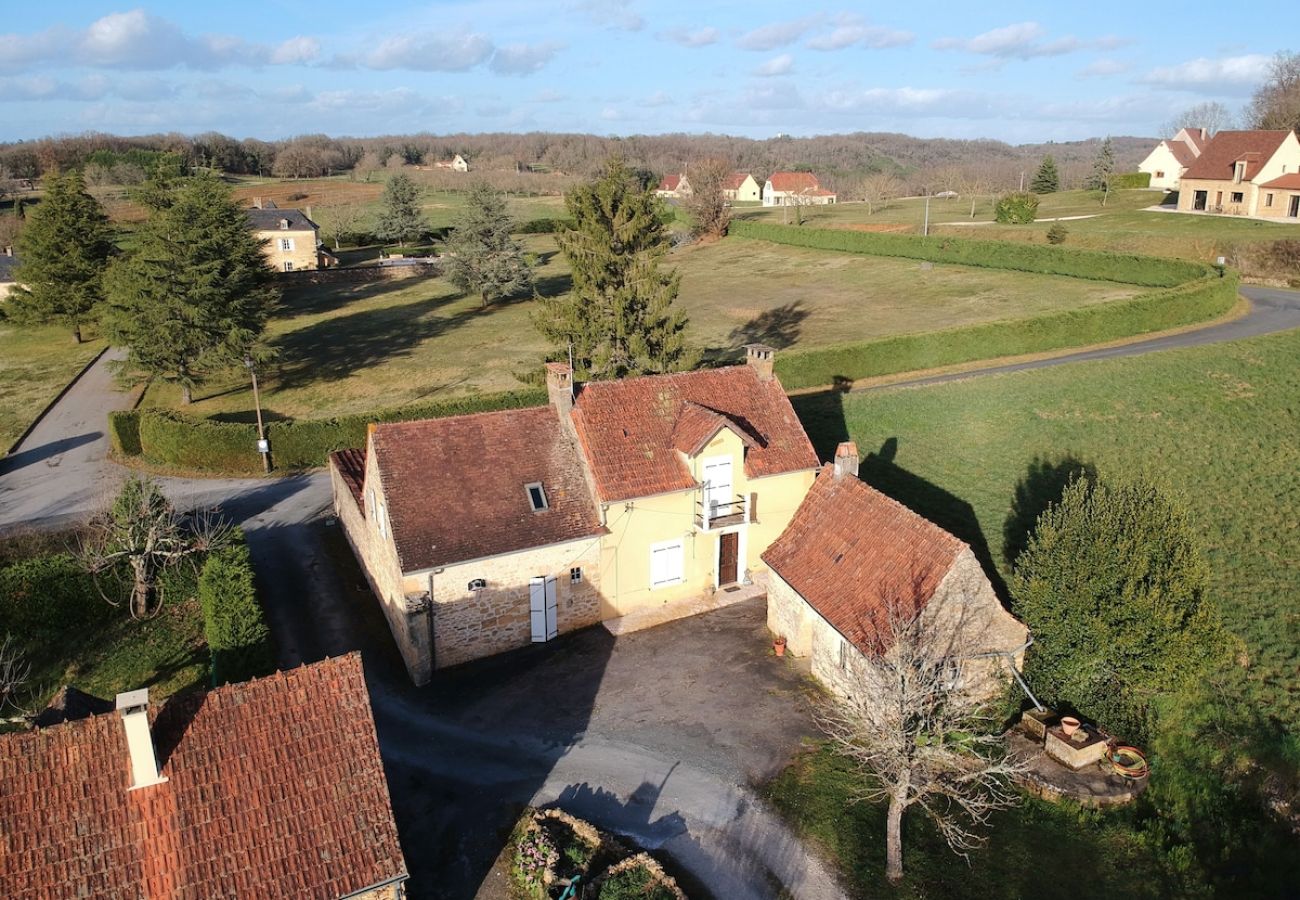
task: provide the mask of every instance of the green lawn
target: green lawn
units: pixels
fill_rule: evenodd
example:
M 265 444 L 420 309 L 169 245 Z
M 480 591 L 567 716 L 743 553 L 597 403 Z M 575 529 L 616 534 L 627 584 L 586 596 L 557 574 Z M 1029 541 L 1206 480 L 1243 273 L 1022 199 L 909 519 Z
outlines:
M 1129 285 L 938 264 L 927 270 L 912 261 L 795 248 L 732 237 L 719 243 L 689 247 L 671 254 L 667 262 L 682 274 L 680 302 L 691 318 L 692 340 L 715 356 L 727 356 L 747 341 L 764 340 L 779 347 L 810 346 L 1033 315 L 1131 296 L 1137 291 Z M 517 388 L 516 372 L 535 370 L 547 346 L 530 322 L 531 301 L 498 304 L 486 309 L 442 278 L 296 289 L 286 295 L 283 311 L 271 321 L 268 337 L 279 353 L 278 363 L 263 374 L 264 406 L 271 416 L 302 418 L 365 411 L 438 396 Z M 191 414 L 249 417 L 252 396 L 242 371 L 215 380 L 197 392 Z M 524 236 L 524 245 L 540 259 L 539 291 L 548 294 L 569 289 L 569 268 L 550 235 Z M 146 405 L 175 406 L 179 391 L 158 385 L 147 394 Z
M 1187 497 L 1213 569 L 1213 597 L 1231 628 L 1245 639 L 1249 650 L 1248 678 L 1263 709 L 1293 727 L 1300 726 L 1300 571 L 1300 534 L 1296 512 L 1300 507 L 1300 335 L 1299 331 L 1222 345 L 998 376 L 926 388 L 796 398 L 796 406 L 824 459 L 835 442 L 850 434 L 867 458 L 862 472 L 869 481 L 954 531 L 1006 574 L 1003 547 L 1016 488 L 1036 464 L 1076 459 L 1110 472 L 1149 471 Z
M 849 802 L 858 787 L 857 777 L 841 757 L 824 748 L 804 753 L 765 789 L 774 808 L 841 871 L 852 896 L 860 898 L 1077 898 L 1084 894 L 1098 897 L 1153 898 L 1172 896 L 1157 857 L 1131 828 L 1129 812 L 1089 812 L 1070 805 L 1055 805 L 1026 796 L 1019 807 L 995 814 L 987 832 L 990 843 L 971 853 L 969 864 L 951 852 L 917 807 L 904 818 L 904 882 L 893 889 L 885 879 L 885 811 L 882 805 Z
M 1219 255 L 1229 256 L 1254 244 L 1286 238 L 1300 239 L 1300 224 L 1274 223 L 1220 216 L 1199 216 L 1145 211 L 1146 207 L 1161 203 L 1161 192 L 1128 190 L 1112 192 L 1104 208 L 1100 203 L 1100 194 L 1078 190 L 1041 196 L 1037 223 L 1021 226 L 994 225 L 991 198 L 978 199 L 972 220 L 970 200 L 930 200 L 931 231 L 974 238 L 1045 243 L 1051 217 L 1092 216 L 1063 223 L 1068 231 L 1066 245 L 1121 252 L 1187 258 L 1210 263 Z M 921 229 L 926 201 L 912 197 L 869 212 L 866 203 L 845 203 L 804 210 L 804 223 L 814 227 L 844 227 L 898 224 Z M 782 209 L 741 210 L 742 217 L 781 222 Z
M 104 347 L 103 342 L 93 338 L 82 344 L 74 344 L 70 332 L 65 329 L 52 327 L 20 328 L 0 318 L 0 454 L 7 450 L 34 419 L 75 376 Z

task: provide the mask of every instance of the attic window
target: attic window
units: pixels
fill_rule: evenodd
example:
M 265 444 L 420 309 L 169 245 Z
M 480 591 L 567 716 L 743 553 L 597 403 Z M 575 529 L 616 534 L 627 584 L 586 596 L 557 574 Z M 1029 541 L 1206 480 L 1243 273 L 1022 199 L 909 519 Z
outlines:
M 286 218 L 282 218 L 279 220 L 280 230 L 289 230 L 289 220 Z
M 548 508 L 548 502 L 541 482 L 526 484 L 525 486 L 533 512 L 543 511 Z

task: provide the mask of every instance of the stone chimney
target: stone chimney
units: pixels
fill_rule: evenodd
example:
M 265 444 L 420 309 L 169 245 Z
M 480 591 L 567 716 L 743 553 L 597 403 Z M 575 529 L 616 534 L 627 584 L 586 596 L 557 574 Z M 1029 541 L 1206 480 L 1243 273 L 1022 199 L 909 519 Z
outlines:
M 546 381 L 549 403 L 554 407 L 562 422 L 568 427 L 571 423 L 570 414 L 574 404 L 573 368 L 566 362 L 547 362 L 546 367 Z
M 833 464 L 834 468 L 834 477 L 838 479 L 846 476 L 857 477 L 859 472 L 859 460 L 858 451 L 855 443 L 851 441 L 838 443 Z
M 116 709 L 120 713 L 126 735 L 132 773 L 131 791 L 166 782 L 167 778 L 161 777 L 148 717 L 148 688 L 118 694 L 116 698 Z
M 312 220 L 312 206 L 308 204 L 305 208 L 304 213 L 307 219 Z
M 747 364 L 755 369 L 761 381 L 770 381 L 774 375 L 774 366 L 775 348 L 759 343 L 745 345 Z
M 259 196 L 253 198 L 253 208 L 258 209 L 263 209 L 263 198 Z
M 6 245 L 3 249 L 3 254 L 7 257 L 12 258 L 14 254 L 12 245 Z

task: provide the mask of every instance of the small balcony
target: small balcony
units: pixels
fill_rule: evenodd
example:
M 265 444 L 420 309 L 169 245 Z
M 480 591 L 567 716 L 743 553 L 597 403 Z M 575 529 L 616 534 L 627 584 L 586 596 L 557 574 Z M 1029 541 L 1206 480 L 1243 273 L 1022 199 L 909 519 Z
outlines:
M 722 502 L 712 498 L 705 501 L 696 501 L 696 526 L 702 530 L 707 531 L 744 523 L 750 521 L 750 505 L 748 496 L 735 495 L 730 501 Z

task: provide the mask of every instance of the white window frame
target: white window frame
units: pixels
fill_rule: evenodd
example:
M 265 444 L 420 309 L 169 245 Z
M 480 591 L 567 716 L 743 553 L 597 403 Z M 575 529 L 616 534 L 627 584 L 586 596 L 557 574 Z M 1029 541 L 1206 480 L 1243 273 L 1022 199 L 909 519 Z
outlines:
M 381 537 L 387 538 L 388 534 L 386 515 L 386 507 L 384 503 L 380 502 L 377 507 L 376 512 L 376 523 Z
M 652 544 L 649 549 L 649 589 L 653 591 L 682 584 L 685 580 L 685 542 L 681 537 Z M 677 574 L 674 578 L 659 582 L 655 582 L 655 553 L 676 547 L 679 555 L 679 564 Z
M 525 492 L 533 512 L 541 512 L 549 509 L 549 502 L 543 484 L 539 482 L 525 484 Z M 533 498 L 533 489 L 536 489 L 541 499 L 541 506 L 536 505 Z
M 283 264 L 283 272 L 290 272 L 294 271 L 294 265 L 292 261 L 285 261 Z
M 279 241 L 280 250 L 283 252 L 291 252 L 295 250 L 294 239 L 290 238 L 280 238 Z

